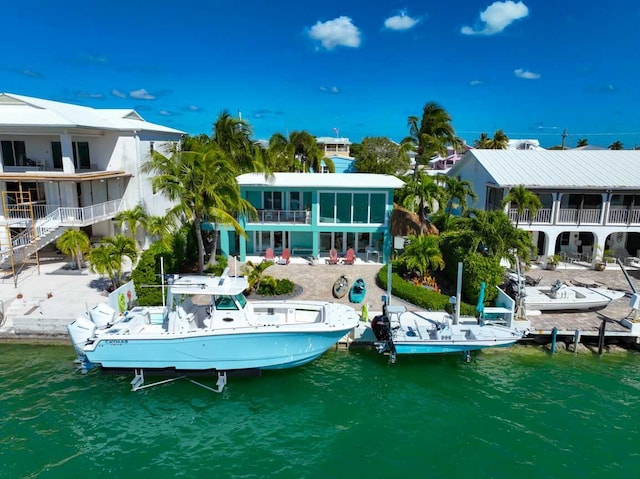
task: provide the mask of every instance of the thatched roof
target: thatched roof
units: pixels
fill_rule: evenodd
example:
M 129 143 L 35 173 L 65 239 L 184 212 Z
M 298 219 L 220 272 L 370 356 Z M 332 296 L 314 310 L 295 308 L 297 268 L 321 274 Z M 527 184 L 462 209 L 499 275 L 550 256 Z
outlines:
M 432 224 L 422 224 L 418 215 L 417 214 L 395 204 L 391 216 L 391 222 L 390 231 L 393 236 L 426 235 L 438 235 L 439 233 L 438 229 Z

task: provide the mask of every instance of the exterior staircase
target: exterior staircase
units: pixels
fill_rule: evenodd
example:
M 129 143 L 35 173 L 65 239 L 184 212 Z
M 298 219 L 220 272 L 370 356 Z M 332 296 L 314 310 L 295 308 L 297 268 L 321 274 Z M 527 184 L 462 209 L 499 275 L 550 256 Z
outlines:
M 6 245 L 0 251 L 0 268 L 5 268 L 11 265 L 11 255 L 13 255 L 13 264 L 25 262 L 39 250 L 57 240 L 68 228 L 89 226 L 115 217 L 122 207 L 123 201 L 119 199 L 86 207 L 61 207 L 51 208 L 51 212 L 37 219 L 13 217 L 6 218 L 5 228 L 24 228 L 19 234 L 11 237 L 11 246 Z

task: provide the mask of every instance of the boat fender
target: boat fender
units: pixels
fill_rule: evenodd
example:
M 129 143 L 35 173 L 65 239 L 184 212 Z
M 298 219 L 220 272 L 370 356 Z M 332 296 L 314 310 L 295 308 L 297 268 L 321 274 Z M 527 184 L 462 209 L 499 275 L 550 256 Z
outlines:
M 125 295 L 123 294 L 125 293 L 119 293 L 118 298 L 118 305 L 121 312 L 124 312 L 126 309 L 127 304 Z

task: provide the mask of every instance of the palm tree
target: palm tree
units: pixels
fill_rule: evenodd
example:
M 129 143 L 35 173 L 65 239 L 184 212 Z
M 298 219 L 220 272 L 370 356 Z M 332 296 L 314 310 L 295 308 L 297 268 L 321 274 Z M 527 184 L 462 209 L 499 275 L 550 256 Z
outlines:
M 477 140 L 475 140 L 473 146 L 478 149 L 488 149 L 491 141 L 491 139 L 487 133 L 482 132 Z
M 267 163 L 271 171 L 293 172 L 300 171 L 300 164 L 296 161 L 295 154 L 295 145 L 291 142 L 281 133 L 276 133 L 270 136 L 267 157 Z
M 146 229 L 148 217 L 142 205 L 137 205 L 132 209 L 119 212 L 114 218 L 117 223 L 119 228 L 122 229 L 123 224 L 126 224 L 128 232 L 138 245 L 136 234 L 138 226 L 140 226 Z
M 242 274 L 246 275 L 250 290 L 256 291 L 259 289 L 260 283 L 264 277 L 264 273 L 266 269 L 274 264 L 274 262 L 269 260 L 267 261 L 262 261 L 258 263 L 254 263 L 250 261 L 246 262 L 242 269 Z
M 248 122 L 239 118 L 234 118 L 226 111 L 222 111 L 213 125 L 213 129 L 212 142 L 234 162 L 241 173 L 247 172 L 266 171 L 261 159 L 260 151 L 256 146 L 251 139 L 253 133 L 251 127 Z
M 82 271 L 82 254 L 90 251 L 91 247 L 89 238 L 85 232 L 73 229 L 68 229 L 56 240 L 56 246 L 63 254 L 72 256 L 77 266 L 79 271 Z
M 488 148 L 493 149 L 507 149 L 509 139 L 502 129 L 498 129 L 494 134 L 493 139 L 489 141 L 488 145 L 489 144 Z
M 515 203 L 517 211 L 516 224 L 516 228 L 518 227 L 520 218 L 528 209 L 529 213 L 529 222 L 532 221 L 538 211 L 542 208 L 542 204 L 538 196 L 523 186 L 525 185 L 518 185 L 518 186 L 511 188 L 508 194 L 503 199 L 501 205 L 503 208 L 510 203 Z
M 428 225 L 429 221 L 428 218 L 430 213 L 442 206 L 444 198 L 444 189 L 436 182 L 432 176 L 421 172 L 415 180 L 413 177 L 405 178 L 405 185 L 398 193 L 398 201 L 400 205 L 413 211 L 415 206 L 417 206 L 417 212 L 422 224 Z
M 468 180 L 462 180 L 456 177 L 444 175 L 438 175 L 436 180 L 441 180 L 444 184 L 444 194 L 446 207 L 445 210 L 445 226 L 448 226 L 455 203 L 458 204 L 463 216 L 469 209 L 469 199 L 471 199 L 474 203 L 478 198 L 473 189 L 472 183 Z
M 292 131 L 289 137 L 289 141 L 294 145 L 294 157 L 302 165 L 302 171 L 312 171 L 319 174 L 322 170 L 322 163 L 324 162 L 330 172 L 335 172 L 335 166 L 330 158 L 325 158 L 321 149 L 317 144 L 315 137 L 306 131 Z
M 439 246 L 439 236 L 420 235 L 418 236 L 409 236 L 407 239 L 407 244 L 403 253 L 400 258 L 400 262 L 409 270 L 417 272 L 423 279 L 427 279 L 430 271 L 437 269 L 443 269 L 445 265 Z
M 616 141 L 609 145 L 608 149 L 613 150 L 622 150 L 624 149 L 623 144 L 621 141 Z
M 151 216 L 147 218 L 146 224 L 145 228 L 153 241 L 157 241 L 167 248 L 170 248 L 173 241 L 173 234 L 175 230 L 175 225 L 171 216 L 166 215 L 164 216 Z
M 103 238 L 102 242 L 102 246 L 108 249 L 114 265 L 117 265 L 114 272 L 115 284 L 120 285 L 123 275 L 123 259 L 128 258 L 133 266 L 137 262 L 138 254 L 138 249 L 135 240 L 122 234 L 115 234 L 117 235 Z
M 576 146 L 577 147 L 583 147 L 588 145 L 588 139 L 584 138 L 582 139 L 578 139 Z
M 232 214 L 242 208 L 248 209 L 246 202 L 242 204 L 239 188 L 235 177 L 238 172 L 238 168 L 217 144 L 213 144 L 207 152 L 176 152 L 168 158 L 157 152 L 153 153 L 151 160 L 143 166 L 143 171 L 155 173 L 152 179 L 153 191 L 160 191 L 170 200 L 177 204 L 167 213 L 172 217 L 185 219 L 194 225 L 198 250 L 198 270 L 201 275 L 204 270 L 205 251 L 202 230 L 203 223 L 209 220 L 232 225 L 238 233 L 245 234 L 240 225 Z
M 446 155 L 448 145 L 455 147 L 459 145 L 459 140 L 456 136 L 451 117 L 442 106 L 435 102 L 427 102 L 423 108 L 422 118 L 420 119 L 416 116 L 412 116 L 408 117 L 409 136 L 402 141 L 402 143 L 411 142 L 416 148 L 416 154 L 414 173 L 414 178 L 417 178 L 418 170 L 420 165 L 427 164 L 431 157 L 437 154 Z
M 117 258 L 110 247 L 106 245 L 101 245 L 92 249 L 89 254 L 90 270 L 102 276 L 107 276 L 111 281 L 115 289 L 119 286 L 119 277 L 117 273 L 121 267 L 121 259 Z

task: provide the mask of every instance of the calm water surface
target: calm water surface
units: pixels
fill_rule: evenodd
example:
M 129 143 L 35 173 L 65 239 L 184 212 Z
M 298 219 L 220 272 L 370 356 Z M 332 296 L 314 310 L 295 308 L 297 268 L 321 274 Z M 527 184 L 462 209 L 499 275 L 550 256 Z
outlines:
M 145 477 L 152 479 L 181 477 L 234 478 L 341 478 L 360 477 L 499 478 L 640 477 L 640 354 L 628 353 L 596 357 L 563 353 L 552 356 L 532 348 L 518 347 L 504 351 L 475 354 L 472 364 L 465 364 L 458 355 L 415 358 L 400 357 L 394 366 L 372 351 L 330 351 L 311 364 L 293 370 L 268 372 L 259 378 L 231 378 L 224 392 L 218 395 L 184 380 L 134 393 L 130 391 L 130 377 L 92 373 L 85 376 L 73 372 L 73 348 L 65 346 L 0 344 L 0 478 Z

